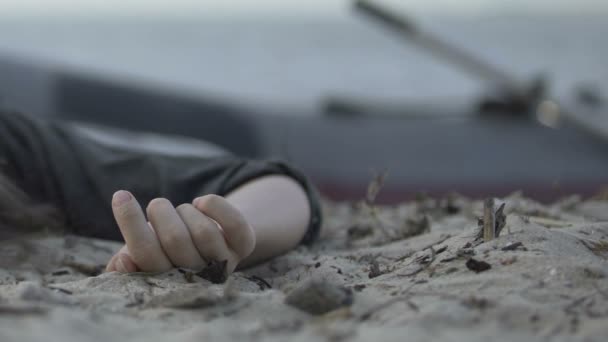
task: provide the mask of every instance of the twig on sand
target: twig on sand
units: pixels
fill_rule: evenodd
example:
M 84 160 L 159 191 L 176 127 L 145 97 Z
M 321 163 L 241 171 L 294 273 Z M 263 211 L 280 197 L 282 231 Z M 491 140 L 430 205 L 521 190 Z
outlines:
M 518 249 L 527 250 L 521 241 L 517 241 L 519 242 L 513 242 L 508 244 L 501 248 L 501 251 L 513 251 Z
M 453 236 L 449 235 L 451 234 L 441 234 L 438 240 L 431 243 L 419 249 L 414 251 L 410 251 L 399 257 L 395 259 L 394 260 L 395 263 L 400 262 L 410 257 L 414 254 L 421 251 L 428 249 L 441 244 Z M 436 254 L 439 254 L 447 250 L 447 246 L 443 246 L 438 249 Z M 409 262 L 408 265 L 410 264 Z
M 365 200 L 363 204 L 368 210 L 370 215 L 380 230 L 385 236 L 387 238 L 392 239 L 392 235 L 386 229 L 381 221 L 376 208 L 375 203 L 377 196 L 384 185 L 385 180 L 388 173 L 388 169 L 385 169 L 381 172 L 377 172 L 368 186 Z
M 484 206 L 483 217 L 478 222 L 480 230 L 477 235 L 477 239 L 483 239 L 484 242 L 490 241 L 498 237 L 506 224 L 506 217 L 504 213 L 505 203 L 501 204 L 499 208 L 495 210 L 495 204 L 493 198 L 487 198 L 484 202 Z
M 435 261 L 436 257 L 436 253 L 435 249 L 431 246 L 429 248 L 431 252 L 430 258 L 428 261 L 424 261 L 424 259 L 421 259 L 421 262 L 424 262 L 424 265 L 419 266 L 419 268 L 409 273 L 399 275 L 402 276 L 407 276 L 405 277 L 413 276 L 425 270 L 430 267 L 431 264 Z
M 586 239 L 580 239 L 581 243 L 586 247 L 593 253 L 598 256 L 605 258 L 608 258 L 608 241 L 604 240 L 601 240 L 597 241 Z
M 267 289 L 272 289 L 272 287 L 270 283 L 261 277 L 254 275 L 250 275 L 252 276 L 246 276 L 245 278 L 248 280 L 257 284 L 261 291 L 263 291 Z
M 483 240 L 488 241 L 493 240 L 496 236 L 495 223 L 494 202 L 493 198 L 489 198 L 484 201 L 483 225 Z
M 375 173 L 374 177 L 368 186 L 366 195 L 365 202 L 370 207 L 374 205 L 377 196 L 384 185 L 385 180 L 388 173 L 388 169 L 384 169 L 383 171 Z

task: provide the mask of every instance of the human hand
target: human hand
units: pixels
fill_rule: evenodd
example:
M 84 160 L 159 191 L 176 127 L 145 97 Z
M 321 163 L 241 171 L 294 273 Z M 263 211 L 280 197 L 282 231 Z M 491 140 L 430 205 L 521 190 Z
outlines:
M 193 269 L 202 269 L 210 260 L 227 261 L 226 270 L 228 274 L 234 271 L 239 262 L 251 254 L 255 246 L 255 236 L 253 230 L 239 210 L 222 197 L 215 195 L 207 195 L 195 199 L 192 204 L 182 204 L 176 208 L 166 199 L 158 198 L 151 201 L 146 208 L 148 222 L 138 202 L 129 192 L 122 190 L 115 193 L 112 200 L 112 205 L 114 216 L 126 243 L 111 259 L 107 264 L 106 271 L 131 272 L 163 272 L 175 267 L 183 267 Z

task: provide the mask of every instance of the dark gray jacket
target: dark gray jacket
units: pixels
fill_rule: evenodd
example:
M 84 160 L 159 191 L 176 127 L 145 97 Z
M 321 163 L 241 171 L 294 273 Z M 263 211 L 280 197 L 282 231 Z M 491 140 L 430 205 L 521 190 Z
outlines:
M 254 178 L 271 174 L 287 175 L 299 182 L 307 191 L 312 210 L 310 227 L 302 242 L 310 244 L 318 234 L 321 222 L 321 211 L 316 191 L 306 178 L 295 169 L 281 161 L 263 161 L 242 159 L 230 154 L 218 147 L 193 139 L 129 132 L 101 126 L 86 126 L 67 122 L 42 120 L 17 113 L 0 111 L 0 168 L 21 187 L 36 200 L 49 202 L 60 209 L 73 233 L 105 239 L 122 240 L 121 234 L 113 219 L 110 202 L 115 190 L 124 189 L 131 191 L 141 203 L 147 203 L 155 197 L 165 197 L 175 204 L 190 203 L 195 197 L 207 194 L 225 195 L 240 185 Z

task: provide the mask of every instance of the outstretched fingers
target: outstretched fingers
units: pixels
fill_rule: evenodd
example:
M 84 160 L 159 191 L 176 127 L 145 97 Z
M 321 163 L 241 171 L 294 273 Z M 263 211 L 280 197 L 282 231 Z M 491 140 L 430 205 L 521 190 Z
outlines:
M 124 190 L 120 190 L 115 193 L 112 200 L 112 207 L 115 219 L 119 227 L 124 238 L 132 260 L 140 270 L 148 272 L 161 272 L 166 271 L 172 268 L 172 264 L 165 254 L 157 237 L 153 230 L 149 228 L 147 221 L 139 204 L 132 194 Z M 122 259 L 114 260 L 115 267 L 119 261 L 126 262 Z

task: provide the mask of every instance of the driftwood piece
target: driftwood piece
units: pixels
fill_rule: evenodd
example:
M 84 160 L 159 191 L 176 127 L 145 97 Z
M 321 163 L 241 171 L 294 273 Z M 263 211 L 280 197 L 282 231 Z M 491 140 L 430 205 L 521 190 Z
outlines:
M 501 204 L 499 208 L 495 210 L 494 198 L 489 198 L 484 200 L 483 217 L 479 219 L 479 222 L 478 222 L 480 230 L 477 236 L 477 239 L 482 239 L 486 242 L 494 239 L 498 237 L 506 224 L 506 216 L 504 213 L 505 203 Z
M 492 240 L 496 237 L 495 234 L 496 233 L 495 228 L 495 221 L 494 202 L 494 198 L 489 198 L 484 200 L 483 225 L 483 240 L 488 241 Z

